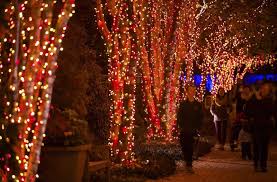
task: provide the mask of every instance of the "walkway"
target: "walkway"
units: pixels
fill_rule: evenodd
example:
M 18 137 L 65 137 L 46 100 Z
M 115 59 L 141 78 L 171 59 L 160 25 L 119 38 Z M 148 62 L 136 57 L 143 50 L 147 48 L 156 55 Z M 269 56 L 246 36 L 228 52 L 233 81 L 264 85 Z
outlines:
M 268 168 L 269 171 L 266 173 L 258 173 L 254 172 L 253 167 L 252 161 L 244 161 L 240 160 L 240 152 L 220 151 L 214 151 L 199 160 L 194 162 L 194 166 L 195 174 L 187 174 L 181 162 L 178 162 L 177 166 L 177 170 L 175 175 L 163 179 L 155 180 L 149 180 L 146 182 L 277 182 L 277 143 L 276 143 L 270 147 L 270 152 Z

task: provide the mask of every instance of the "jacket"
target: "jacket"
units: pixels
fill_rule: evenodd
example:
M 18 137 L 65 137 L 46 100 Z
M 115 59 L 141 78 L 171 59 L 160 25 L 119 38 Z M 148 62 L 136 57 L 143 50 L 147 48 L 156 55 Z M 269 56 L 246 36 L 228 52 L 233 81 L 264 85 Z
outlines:
M 184 101 L 180 103 L 179 109 L 177 115 L 177 123 L 179 128 L 182 133 L 182 131 L 189 132 L 194 132 L 201 127 L 203 118 L 203 109 L 202 104 L 196 101 L 191 102 L 189 101 Z
M 213 104 L 211 108 L 211 112 L 214 117 L 214 121 L 217 122 L 215 121 L 220 121 L 227 120 L 229 116 L 227 111 L 227 107 L 225 105 L 219 106 L 215 104 Z
M 263 98 L 259 100 L 254 97 L 246 104 L 245 111 L 246 115 L 251 124 L 251 129 L 254 134 L 261 135 L 265 135 L 269 136 L 272 130 L 273 126 L 273 122 L 272 118 L 274 114 L 274 108 L 273 103 L 271 98 Z

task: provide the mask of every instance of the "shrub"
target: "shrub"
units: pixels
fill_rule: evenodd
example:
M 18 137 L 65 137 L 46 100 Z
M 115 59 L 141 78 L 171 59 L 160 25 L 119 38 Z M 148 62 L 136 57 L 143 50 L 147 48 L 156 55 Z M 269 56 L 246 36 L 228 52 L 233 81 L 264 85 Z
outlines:
M 47 128 L 46 130 L 47 136 L 44 141 L 45 144 L 49 146 L 69 146 L 80 145 L 84 144 L 89 143 L 88 132 L 88 125 L 87 121 L 86 121 L 79 119 L 79 115 L 73 110 L 69 109 L 62 110 L 56 109 L 52 109 L 51 113 L 49 114 L 52 114 L 48 122 Z
M 175 160 L 168 156 L 164 154 L 151 154 L 147 156 L 143 156 L 143 158 L 147 159 L 147 162 L 143 168 L 144 170 L 144 176 L 145 176 L 151 179 L 156 179 L 162 177 L 168 176 L 174 173 L 176 169 L 176 167 Z

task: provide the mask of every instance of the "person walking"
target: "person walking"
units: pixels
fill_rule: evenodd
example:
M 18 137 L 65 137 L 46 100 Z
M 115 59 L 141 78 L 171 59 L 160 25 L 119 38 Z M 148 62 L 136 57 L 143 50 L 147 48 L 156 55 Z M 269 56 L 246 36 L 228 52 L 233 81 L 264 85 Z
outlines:
M 214 117 L 215 129 L 216 127 L 217 143 L 216 148 L 223 150 L 224 150 L 224 146 L 226 141 L 227 131 L 227 123 L 229 115 L 228 116 L 227 107 L 227 98 L 223 89 L 221 88 L 220 87 L 218 95 L 213 103 L 210 112 L 211 110 L 211 113 Z
M 194 173 L 192 166 L 193 158 L 193 152 L 194 138 L 197 134 L 197 130 L 201 127 L 203 118 L 203 111 L 202 104 L 196 101 L 194 97 L 196 92 L 196 88 L 193 86 L 188 86 L 186 90 L 187 92 L 187 99 L 181 102 L 179 106 L 179 109 L 177 115 L 177 124 L 179 128 L 180 132 L 179 138 L 182 151 L 184 158 L 185 163 L 186 161 L 186 168 L 187 172 L 192 173 Z
M 250 102 L 251 99 L 253 95 L 253 91 L 250 86 L 246 86 L 248 85 L 244 86 L 241 86 L 241 91 L 237 94 L 236 103 L 236 116 L 235 123 L 234 121 L 232 127 L 231 142 L 230 140 L 231 146 L 231 150 L 234 151 L 237 146 L 238 141 L 239 133 L 241 130 L 243 121 L 246 120 L 246 115 L 244 109 L 247 103 Z
M 252 140 L 252 136 L 250 132 L 250 130 L 249 123 L 247 121 L 242 124 L 242 129 L 240 130 L 238 140 L 241 146 L 241 152 L 243 161 L 244 160 L 249 159 L 247 160 L 252 160 L 251 146 Z
M 270 84 L 268 83 L 263 83 L 260 88 L 259 91 L 259 96 L 258 98 L 254 97 L 251 100 L 246 106 L 245 108 L 246 114 L 249 119 L 251 123 L 251 128 L 253 135 L 253 140 L 254 162 L 254 167 L 255 171 L 258 171 L 267 172 L 268 149 L 271 135 L 272 131 L 273 125 L 272 117 L 274 113 L 274 108 L 272 100 L 272 98 L 270 98 Z
M 230 112 L 229 113 L 229 120 L 231 128 L 230 129 L 230 136 L 229 140 L 230 146 L 231 151 L 235 151 L 235 148 L 237 148 L 237 141 L 238 137 L 241 127 L 239 120 L 237 120 L 236 105 L 236 100 L 234 99 L 232 99 L 231 108 L 232 108 Z

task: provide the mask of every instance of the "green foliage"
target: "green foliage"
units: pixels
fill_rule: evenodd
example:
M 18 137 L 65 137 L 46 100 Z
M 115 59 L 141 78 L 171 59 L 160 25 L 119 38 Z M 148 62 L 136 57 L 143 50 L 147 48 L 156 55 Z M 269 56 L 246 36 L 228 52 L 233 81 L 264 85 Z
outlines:
M 76 16 L 74 16 L 69 23 L 69 27 L 63 44 L 64 46 L 64 50 L 59 56 L 59 66 L 58 70 L 56 74 L 56 79 L 53 92 L 53 98 L 52 102 L 54 106 L 62 109 L 66 108 L 70 108 L 74 110 L 84 119 L 87 114 L 87 106 L 90 98 L 88 96 L 87 92 L 89 85 L 89 71 L 87 68 L 89 61 L 83 57 L 86 55 L 84 42 L 86 38 L 85 33 L 83 29 L 79 27 L 78 22 L 76 22 Z
M 85 30 L 88 36 L 86 43 L 90 51 L 94 53 L 95 57 L 93 63 L 89 69 L 92 70 L 96 70 L 90 72 L 89 90 L 88 92 L 91 99 L 88 109 L 88 118 L 90 128 L 97 140 L 94 141 L 94 143 L 106 144 L 108 140 L 110 123 L 109 116 L 110 107 L 111 103 L 110 104 L 109 90 L 110 84 L 108 80 L 108 57 L 106 53 L 106 49 L 104 41 L 100 32 L 97 28 L 98 27 L 97 23 L 96 16 L 92 16 L 91 11 L 88 11 L 86 15 L 83 15 L 88 19 L 85 23 Z M 90 10 L 95 10 L 96 6 L 95 2 L 89 1 Z M 85 8 L 87 9 L 86 3 L 83 2 L 84 9 L 81 10 L 83 14 Z
M 66 37 L 63 44 L 64 46 L 64 51 L 59 56 L 59 68 L 56 74 L 57 77 L 54 86 L 52 102 L 53 106 L 47 126 L 46 134 L 47 136 L 45 140 L 46 145 L 80 145 L 88 142 L 88 123 L 85 121 L 87 113 L 87 108 L 90 98 L 87 93 L 89 86 L 89 70 L 87 68 L 90 63 L 85 57 L 87 54 L 85 45 L 86 35 L 83 29 L 79 27 L 77 19 L 79 18 L 74 16 L 69 23 L 69 29 L 66 34 Z
M 147 178 L 144 175 L 144 171 L 142 166 L 140 165 L 136 165 L 138 166 L 133 166 L 132 168 L 120 167 L 116 167 L 112 168 L 112 181 L 117 182 L 139 182 L 146 181 Z
M 57 72 L 57 76 L 54 87 L 52 103 L 54 107 L 61 109 L 69 108 L 76 111 L 81 118 L 87 120 L 91 131 L 102 143 L 107 141 L 109 125 L 109 119 L 108 115 L 109 109 L 108 82 L 105 73 L 107 68 L 105 62 L 105 56 L 103 41 L 101 42 L 100 35 L 97 30 L 97 26 L 93 20 L 92 22 L 93 17 L 92 12 L 94 3 L 90 1 L 76 1 L 76 13 L 71 19 L 68 26 L 69 26 L 65 38 L 63 42 L 64 50 L 59 56 L 59 68 Z
M 87 120 L 89 121 L 89 125 L 92 132 L 94 133 L 98 140 L 101 144 L 106 143 L 107 140 L 108 142 L 109 128 L 109 117 L 108 113 L 109 113 L 110 102 L 108 94 L 109 90 L 108 89 L 108 84 L 107 77 L 104 76 L 98 72 L 91 72 L 90 82 L 89 87 L 89 91 L 88 91 L 90 98 L 90 102 L 88 106 L 88 113 Z
M 182 152 L 178 142 L 176 143 L 166 143 L 156 142 L 152 142 L 150 143 L 145 143 L 140 145 L 135 148 L 136 150 L 136 154 L 139 158 L 146 159 L 145 156 L 148 156 L 163 155 L 167 156 L 175 160 L 181 160 L 183 159 L 182 154 Z
M 166 155 L 159 155 L 155 154 L 155 155 L 142 156 L 147 160 L 147 162 L 143 168 L 144 168 L 144 175 L 149 178 L 151 179 L 155 179 L 171 175 L 175 172 L 176 168 L 175 160 Z
M 62 111 L 58 109 L 54 109 L 51 113 L 51 117 L 48 122 L 47 129 L 46 131 L 47 135 L 46 139 L 44 141 L 45 144 L 49 146 L 72 146 L 85 144 L 89 143 L 88 130 L 88 126 L 87 122 L 88 121 L 80 120 L 78 115 L 75 111 L 70 109 L 66 109 Z

